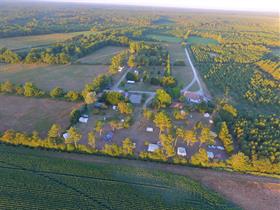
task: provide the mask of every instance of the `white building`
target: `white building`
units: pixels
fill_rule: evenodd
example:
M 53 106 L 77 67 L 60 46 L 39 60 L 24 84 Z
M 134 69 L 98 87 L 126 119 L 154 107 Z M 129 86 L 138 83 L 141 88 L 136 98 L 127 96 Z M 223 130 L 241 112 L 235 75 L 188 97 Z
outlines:
M 82 117 L 80 117 L 79 120 L 80 123 L 85 123 L 85 125 L 88 121 L 88 118 Z
M 156 144 L 149 144 L 148 147 L 148 152 L 153 152 L 157 150 L 158 148 L 159 150 L 159 146 Z
M 177 154 L 180 156 L 184 156 L 184 158 L 187 154 L 186 149 L 183 147 L 178 147 L 177 150 Z
M 147 127 L 146 130 L 146 132 L 153 132 L 154 131 L 152 127 Z
M 135 84 L 135 81 L 131 80 L 128 80 L 127 83 L 130 84 Z

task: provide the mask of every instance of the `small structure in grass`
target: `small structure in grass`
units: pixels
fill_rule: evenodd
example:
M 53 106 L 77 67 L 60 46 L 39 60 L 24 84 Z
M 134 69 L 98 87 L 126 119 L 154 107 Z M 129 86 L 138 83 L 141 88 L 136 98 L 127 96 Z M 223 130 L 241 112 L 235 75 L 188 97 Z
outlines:
M 177 150 L 177 155 L 185 157 L 187 155 L 186 148 L 182 147 L 178 147 Z
M 146 132 L 148 132 L 152 133 L 154 130 L 152 127 L 147 127 L 146 130 Z
M 214 153 L 209 151 L 207 151 L 207 155 L 209 159 L 213 159 L 214 157 Z

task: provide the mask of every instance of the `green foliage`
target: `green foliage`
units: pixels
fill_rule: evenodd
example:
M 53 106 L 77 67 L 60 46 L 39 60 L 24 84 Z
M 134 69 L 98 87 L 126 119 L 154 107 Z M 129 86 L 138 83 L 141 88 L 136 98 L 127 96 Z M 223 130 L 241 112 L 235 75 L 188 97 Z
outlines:
M 200 148 L 198 152 L 191 157 L 191 163 L 195 165 L 207 166 L 208 160 L 208 158 L 206 150 L 202 148 Z
M 233 152 L 234 148 L 232 137 L 229 132 L 226 122 L 222 122 L 220 126 L 219 135 L 218 133 L 219 138 L 222 142 L 226 150 L 229 154 Z
M 50 96 L 53 98 L 59 98 L 64 96 L 64 92 L 62 88 L 56 87 L 50 91 Z
M 172 100 L 171 97 L 165 90 L 161 89 L 157 89 L 156 94 L 156 100 L 158 104 L 159 107 L 165 107 L 171 104 Z

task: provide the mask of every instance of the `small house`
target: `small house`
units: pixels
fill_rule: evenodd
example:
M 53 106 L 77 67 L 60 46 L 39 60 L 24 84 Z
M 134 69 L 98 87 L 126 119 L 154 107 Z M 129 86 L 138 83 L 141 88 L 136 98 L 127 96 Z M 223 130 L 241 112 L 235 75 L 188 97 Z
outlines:
M 146 132 L 150 132 L 150 133 L 154 131 L 155 130 L 151 127 L 147 127 L 146 130 Z
M 153 152 L 157 150 L 158 148 L 159 150 L 159 146 L 156 144 L 149 144 L 148 147 L 148 152 Z
M 183 109 L 184 105 L 183 103 L 179 102 L 176 102 L 172 103 L 170 107 L 174 109 Z
M 220 150 L 224 150 L 226 149 L 222 146 L 217 146 L 217 149 Z
M 203 97 L 201 95 L 194 92 L 186 91 L 184 94 L 184 95 L 189 102 L 198 104 L 202 102 L 203 101 Z
M 177 150 L 177 155 L 182 156 L 186 157 L 185 156 L 187 155 L 186 150 L 184 147 L 178 147 Z

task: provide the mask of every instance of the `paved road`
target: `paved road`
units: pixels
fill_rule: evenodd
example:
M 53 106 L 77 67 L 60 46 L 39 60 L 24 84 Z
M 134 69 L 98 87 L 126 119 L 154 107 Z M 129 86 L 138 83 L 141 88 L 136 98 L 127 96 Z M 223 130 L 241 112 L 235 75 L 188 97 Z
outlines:
M 199 79 L 197 71 L 192 62 L 188 51 L 186 47 L 185 50 L 185 51 L 187 59 L 186 60 L 190 65 L 193 72 L 194 77 L 193 78 L 193 79 L 190 84 L 188 84 L 184 89 L 183 87 L 182 92 L 187 91 L 189 90 L 192 85 L 196 82 L 197 82 L 199 86 L 199 90 L 197 91 L 196 92 L 202 95 L 204 95 L 204 93 L 200 79 Z

